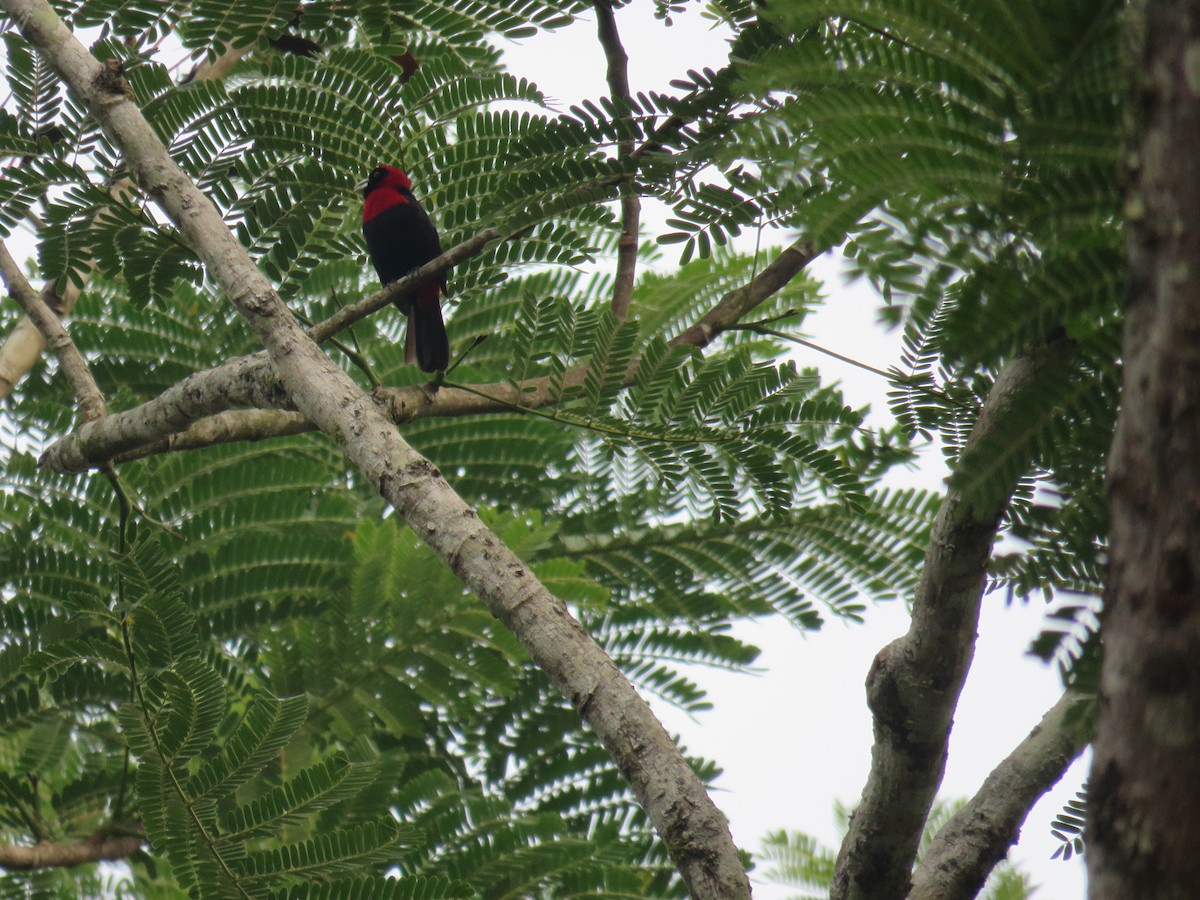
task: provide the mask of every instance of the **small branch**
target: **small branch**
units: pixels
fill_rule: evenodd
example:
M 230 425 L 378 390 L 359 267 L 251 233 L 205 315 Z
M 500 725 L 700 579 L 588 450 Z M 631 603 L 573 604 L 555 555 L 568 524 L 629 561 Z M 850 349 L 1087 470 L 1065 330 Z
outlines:
M 633 184 L 625 182 L 621 189 L 621 234 L 618 244 L 617 262 L 611 308 L 619 320 L 626 318 L 633 291 L 639 247 L 641 206 L 638 194 Z M 593 0 L 597 18 L 598 36 L 607 60 L 607 78 L 611 99 L 617 103 L 630 104 L 630 91 L 628 77 L 628 57 L 621 43 L 611 0 Z M 621 142 L 617 148 L 618 158 L 632 158 L 634 147 L 633 142 Z
M 826 249 L 800 239 L 786 249 L 768 266 L 743 287 L 728 293 L 698 322 L 672 340 L 671 345 L 685 344 L 703 348 L 723 332 L 730 329 L 746 314 L 795 278 L 812 261 Z
M 72 867 L 84 864 L 128 858 L 141 849 L 145 839 L 137 836 L 117 836 L 98 835 L 79 841 L 62 843 L 52 842 L 40 842 L 32 846 L 0 846 L 0 869 L 29 871 L 57 867 Z
M 327 318 L 313 325 L 308 331 L 308 336 L 317 343 L 321 343 L 373 313 L 398 300 L 414 289 L 457 263 L 480 254 L 490 243 L 510 237 L 497 228 L 489 227 L 481 230 L 472 237 L 458 244 L 399 279 L 390 283 L 383 288 L 353 304 L 343 307 Z
M 46 346 L 45 336 L 28 316 L 22 316 L 0 349 L 0 399 L 8 398 L 15 387 L 37 362 Z M 43 303 L 60 318 L 68 315 L 81 295 L 82 287 L 70 278 L 60 287 L 57 279 L 51 279 L 45 283 L 40 293 Z M 82 280 L 89 278 L 95 266 L 94 259 L 81 264 L 77 276 Z
M 912 379 L 897 372 L 883 370 L 837 352 L 795 335 L 767 327 L 763 321 L 758 323 L 747 323 L 731 326 L 730 330 L 743 330 L 766 335 L 797 344 L 885 379 L 891 384 L 898 387 L 910 387 L 963 409 L 973 409 L 969 405 L 950 397 L 945 392 L 919 384 Z M 787 317 L 786 313 L 777 318 Z
M 968 900 L 977 896 L 992 869 L 1016 842 L 1023 822 L 1036 801 L 1058 782 L 1089 741 L 1094 698 L 1068 691 L 1003 762 L 989 775 L 974 797 L 936 834 L 914 874 L 908 900 Z
M 71 385 L 77 397 L 82 421 L 87 422 L 104 417 L 107 411 L 105 402 L 85 360 L 71 339 L 61 321 L 39 293 L 32 288 L 4 243 L 0 239 L 0 276 L 8 288 L 10 295 L 15 299 L 57 358 L 63 373 Z
M 204 60 L 192 69 L 190 73 L 181 80 L 181 84 L 211 80 L 217 80 L 224 79 L 241 60 L 254 49 L 255 45 L 252 43 L 237 47 L 226 47 L 218 56 L 211 60 Z
M 867 700 L 873 716 L 874 745 L 867 783 L 839 852 L 830 894 L 832 900 L 891 900 L 907 896 L 915 856 L 925 822 L 944 773 L 953 714 L 973 656 L 981 601 L 993 542 L 1023 466 L 1011 466 L 981 487 L 949 487 L 932 529 L 908 632 L 878 652 L 867 678 Z M 995 452 L 995 445 L 1018 439 L 1026 423 L 1021 404 L 1044 389 L 1047 379 L 1061 378 L 1070 355 L 1070 343 L 1059 339 L 1046 343 L 1007 364 L 997 377 L 959 459 L 959 468 L 968 469 L 981 452 Z

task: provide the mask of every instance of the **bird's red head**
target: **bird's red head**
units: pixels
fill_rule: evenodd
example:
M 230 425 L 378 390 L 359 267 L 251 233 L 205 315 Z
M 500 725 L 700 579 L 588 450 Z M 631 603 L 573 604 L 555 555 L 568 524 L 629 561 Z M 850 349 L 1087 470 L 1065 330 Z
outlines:
M 402 191 L 411 192 L 411 183 L 406 173 L 397 168 L 387 165 L 380 165 L 371 172 L 364 184 L 363 190 L 364 196 L 368 196 L 374 191 L 381 188 Z
M 367 222 L 382 212 L 394 206 L 409 204 L 412 200 L 411 183 L 407 175 L 399 169 L 388 165 L 380 165 L 373 170 L 365 181 L 359 185 L 364 194 L 363 223 Z

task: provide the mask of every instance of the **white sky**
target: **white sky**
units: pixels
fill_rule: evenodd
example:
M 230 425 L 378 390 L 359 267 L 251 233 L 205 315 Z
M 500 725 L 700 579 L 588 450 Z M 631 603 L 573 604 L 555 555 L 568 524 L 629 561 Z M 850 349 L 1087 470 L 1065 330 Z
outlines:
M 907 629 L 908 619 L 902 603 L 869 606 L 862 627 L 833 621 L 818 633 L 802 635 L 780 620 L 743 625 L 734 634 L 762 648 L 759 677 L 695 668 L 687 674 L 707 690 L 715 709 L 693 719 L 658 701 L 651 704 L 670 730 L 679 734 L 689 751 L 714 760 L 725 769 L 713 798 L 730 819 L 736 842 L 744 849 L 757 850 L 765 833 L 782 828 L 808 832 L 836 849 L 840 837 L 832 816 L 835 799 L 852 806 L 860 795 L 869 765 L 871 726 L 863 684 L 875 652 Z M 970 797 L 989 772 L 1023 739 L 1061 695 L 1057 673 L 1024 652 L 1041 628 L 1045 609 L 1040 602 L 1006 607 L 1002 593 L 985 597 L 975 661 L 958 708 L 942 797 Z M 637 0 L 617 13 L 618 26 L 628 55 L 631 91 L 669 90 L 669 81 L 692 69 L 721 66 L 728 56 L 724 32 L 712 30 L 693 5 L 669 28 L 653 18 L 653 3 Z M 900 359 L 900 339 L 875 323 L 882 300 L 863 284 L 846 284 L 839 260 L 826 256 L 809 268 L 825 285 L 828 303 L 804 324 L 815 342 L 886 371 Z M 505 47 L 510 70 L 531 79 L 565 107 L 581 99 L 606 95 L 605 63 L 591 17 L 564 30 Z M 1062 782 L 1033 809 L 1011 856 L 1041 886 L 1037 900 L 1069 900 L 1084 897 L 1084 869 L 1078 858 L 1066 863 L 1049 859 L 1059 842 L 1049 834 L 1049 823 L 1085 779 L 1086 765 L 1078 761 Z M 818 366 L 824 380 L 840 382 L 851 407 L 870 402 L 877 415 L 886 415 L 886 381 L 856 368 L 804 349 L 796 355 L 801 364 Z M 930 451 L 918 473 L 901 473 L 898 482 L 937 490 L 946 474 L 939 452 Z M 780 900 L 796 892 L 753 879 L 756 898 Z M 661 227 L 662 211 L 645 210 L 643 228 Z M 665 247 L 666 258 L 674 259 L 675 247 Z

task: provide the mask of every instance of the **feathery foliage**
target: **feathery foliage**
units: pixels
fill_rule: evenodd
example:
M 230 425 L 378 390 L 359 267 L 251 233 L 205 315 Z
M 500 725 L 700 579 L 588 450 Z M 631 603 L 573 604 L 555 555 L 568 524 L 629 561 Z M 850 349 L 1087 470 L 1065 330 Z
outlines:
M 483 416 L 413 420 L 403 430 L 646 692 L 695 714 L 709 705 L 689 667 L 748 668 L 758 652 L 730 631 L 740 618 L 778 616 L 800 630 L 869 615 L 869 601 L 908 598 L 917 585 L 937 497 L 880 487 L 888 469 L 911 459 L 909 440 L 941 439 L 959 486 L 981 486 L 1002 471 L 1020 475 L 991 571 L 995 588 L 1069 599 L 1036 647 L 1086 691 L 1099 647 L 1092 602 L 1102 583 L 1106 521 L 1102 475 L 1116 404 L 1123 267 L 1116 176 L 1120 126 L 1117 4 L 1056 0 L 1014 14 L 1005 0 L 787 0 L 709 4 L 732 38 L 725 65 L 681 71 L 669 88 L 554 108 L 552 90 L 509 70 L 496 41 L 564 27 L 589 8 L 576 0 L 319 3 L 72 0 L 56 5 L 74 28 L 98 28 L 95 53 L 120 59 L 150 123 L 294 310 L 315 321 L 371 292 L 353 185 L 380 161 L 404 166 L 450 247 L 492 225 L 505 237 L 451 270 L 447 329 L 456 352 L 473 348 L 451 378 L 468 391 L 544 378 L 554 403 Z M 37 452 L 73 427 L 71 397 L 51 362 L 37 366 L 12 395 L 0 505 L 0 840 L 15 843 L 143 833 L 148 843 L 113 887 L 87 871 L 5 875 L 5 893 L 309 897 L 682 896 L 683 888 L 615 765 L 519 647 L 406 528 L 399 527 L 325 438 L 306 435 L 157 456 L 119 467 L 121 495 L 101 476 L 57 477 L 36 467 Z M 69 327 L 113 410 L 134 407 L 192 374 L 258 348 L 174 231 L 131 186 L 119 153 L 12 28 L 3 31 L 6 99 L 0 112 L 0 235 L 34 234 L 38 275 L 88 285 Z M 781 359 L 784 344 L 752 329 L 728 331 L 701 353 L 670 342 L 769 263 L 773 250 L 745 252 L 738 238 L 782 229 L 827 247 L 843 242 L 854 271 L 879 288 L 905 341 L 891 400 L 897 428 L 875 429 L 817 374 Z M 964 458 L 964 441 L 1000 371 L 1015 357 L 1052 342 L 1063 349 L 1062 373 L 1034 391 L 1015 431 Z M 680 246 L 678 267 L 645 248 L 627 321 L 608 312 L 623 189 L 671 207 L 658 243 Z M 411 384 L 395 314 L 385 310 L 342 334 L 387 385 Z M 815 283 L 798 276 L 750 314 L 792 335 L 822 301 Z M 797 836 L 775 835 L 767 856 L 813 891 L 827 869 L 822 848 Z M 196 81 L 184 71 L 233 47 L 246 51 L 228 79 Z M 684 4 L 658 2 L 661 19 L 682 15 Z M 155 541 L 161 523 L 183 540 Z

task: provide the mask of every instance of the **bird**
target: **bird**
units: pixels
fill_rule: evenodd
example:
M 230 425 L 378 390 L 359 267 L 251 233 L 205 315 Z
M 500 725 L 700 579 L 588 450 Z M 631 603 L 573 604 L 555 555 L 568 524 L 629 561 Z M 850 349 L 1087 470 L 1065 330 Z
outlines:
M 391 165 L 378 165 L 357 188 L 362 190 L 364 199 L 362 227 L 370 257 L 382 285 L 387 285 L 440 255 L 442 251 L 438 233 L 429 216 L 414 196 L 410 179 L 405 172 Z M 418 287 L 394 303 L 408 319 L 405 346 L 405 363 L 417 362 L 423 372 L 445 371 L 449 360 L 449 343 L 440 307 L 440 297 L 447 287 L 447 276 L 444 272 Z

